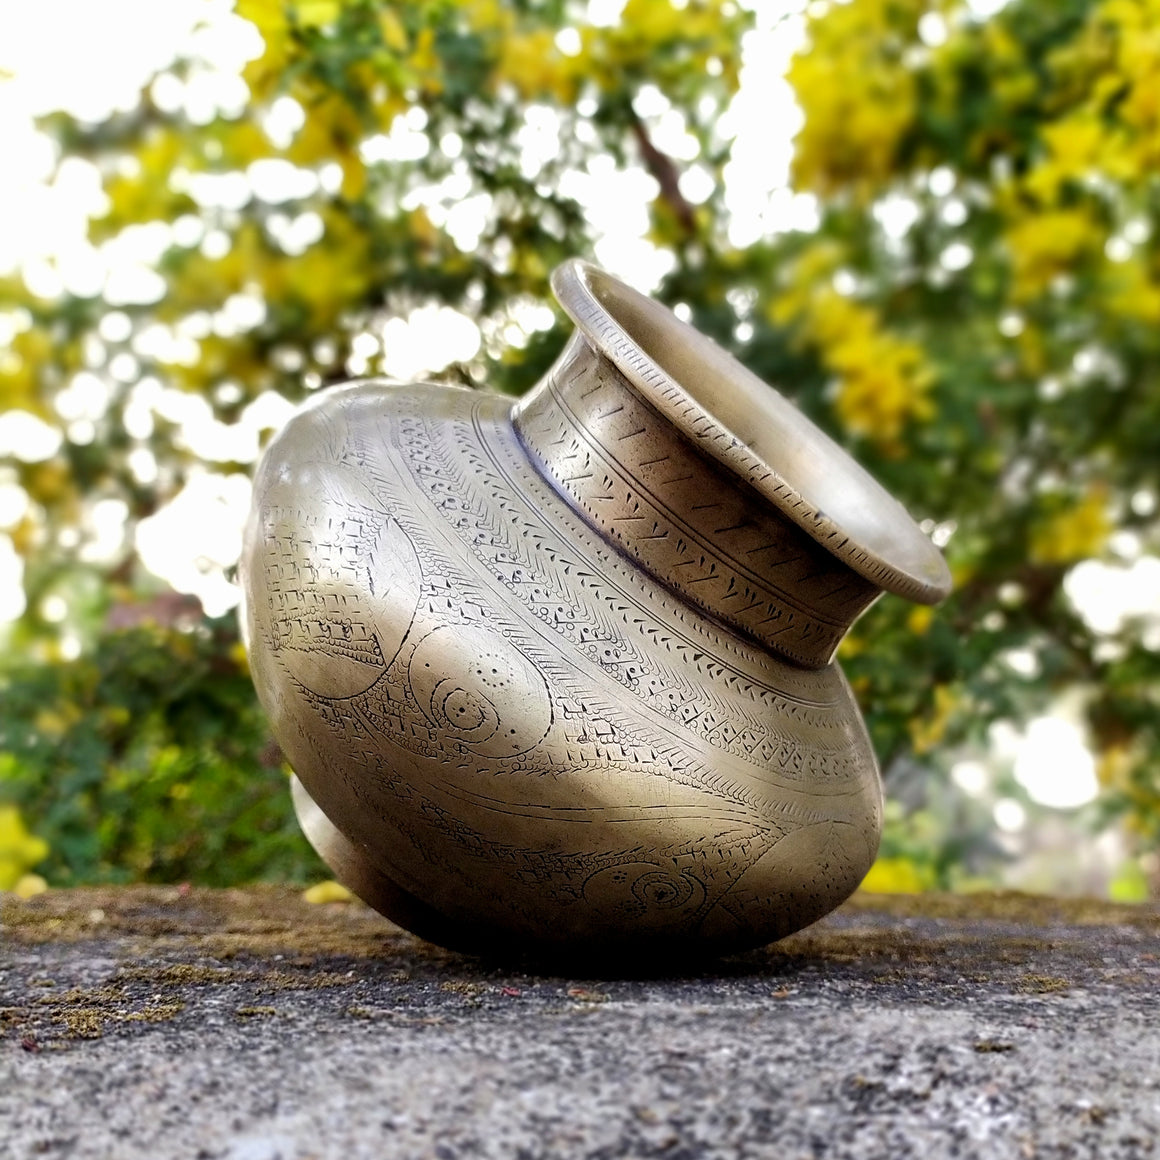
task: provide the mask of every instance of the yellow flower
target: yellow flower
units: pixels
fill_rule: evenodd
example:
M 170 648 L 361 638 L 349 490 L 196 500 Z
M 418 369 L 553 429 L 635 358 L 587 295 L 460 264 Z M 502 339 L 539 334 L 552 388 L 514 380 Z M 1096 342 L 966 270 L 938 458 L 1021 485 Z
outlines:
M 45 841 L 29 833 L 18 810 L 14 807 L 0 807 L 0 890 L 10 890 L 24 878 L 26 872 L 49 855 L 49 847 Z
M 823 363 L 838 376 L 835 406 L 843 425 L 852 433 L 872 439 L 885 450 L 894 450 L 907 423 L 931 418 L 934 409 L 927 394 L 933 380 L 919 346 L 881 329 L 876 312 L 827 288 L 817 295 L 806 315 L 803 326 L 806 337 L 818 346 Z
M 835 291 L 830 278 L 842 263 L 842 250 L 832 243 L 824 242 L 805 248 L 790 271 L 788 288 L 773 298 L 766 312 L 775 325 L 795 325 L 803 339 L 817 348 L 822 362 L 837 377 L 836 411 L 849 432 L 872 439 L 887 453 L 897 453 L 901 435 L 908 423 L 930 419 L 935 412 L 928 393 L 934 380 L 921 347 L 883 329 L 878 314 L 871 308 Z
M 420 206 L 411 211 L 408 217 L 408 226 L 411 235 L 423 250 L 432 250 L 436 248 L 440 239 L 440 232 L 431 221 L 429 216 L 424 208 Z
M 254 222 L 244 222 L 232 237 L 229 250 L 220 258 L 207 258 L 198 251 L 187 256 L 180 269 L 180 277 L 173 282 L 174 290 L 162 303 L 159 312 L 163 318 L 181 317 L 189 311 L 199 309 L 215 309 L 230 296 L 243 290 L 250 284 L 259 284 L 267 298 L 277 303 L 284 293 L 283 258 L 272 251 L 263 239 L 259 228 Z M 202 352 L 212 347 L 213 339 L 202 340 Z
M 337 21 L 342 12 L 342 3 L 338 0 L 297 0 L 293 5 L 296 22 L 303 27 L 314 27 L 331 25 Z
M 512 85 L 524 99 L 532 100 L 549 96 L 566 105 L 575 99 L 577 76 L 572 61 L 563 55 L 555 45 L 553 33 L 547 29 L 539 29 L 525 34 L 511 33 L 502 38 L 494 75 L 496 81 Z
M 1024 52 L 1022 44 L 1013 35 L 1005 23 L 1000 21 L 988 21 L 983 27 L 982 34 L 988 60 L 993 64 L 999 64 L 1007 66 L 1018 66 L 1024 64 Z
M 1041 135 L 1050 152 L 1053 162 L 1070 176 L 1083 177 L 1095 163 L 1100 153 L 1105 134 L 1105 128 L 1093 115 L 1081 114 L 1044 126 Z
M 628 0 L 621 13 L 621 22 L 643 37 L 656 42 L 662 42 L 682 34 L 682 13 L 677 11 L 669 0 Z
M 851 630 L 843 639 L 839 647 L 838 657 L 843 660 L 849 660 L 863 653 L 867 647 L 866 640 L 855 632 Z
M 1028 375 L 1038 377 L 1045 373 L 1048 363 L 1048 352 L 1043 332 L 1039 327 L 1026 323 L 1014 342 L 1018 353 L 1018 365 Z
M 1148 876 L 1138 860 L 1127 860 L 1120 868 L 1108 884 L 1108 897 L 1110 901 L 1122 903 L 1140 903 L 1149 901 L 1152 895 Z
M 1074 40 L 1051 53 L 1049 62 L 1059 96 L 1077 109 L 1066 120 L 1088 118 L 1100 127 L 1102 134 L 1098 167 L 1100 173 L 1128 181 L 1147 181 L 1160 163 L 1160 7 L 1155 0 L 1108 0 L 1092 7 L 1086 25 Z M 1051 180 L 1050 170 L 1040 178 Z
M 815 303 L 821 289 L 828 287 L 833 276 L 845 259 L 844 251 L 838 244 L 828 240 L 817 240 L 802 250 L 795 259 L 789 272 L 789 286 L 771 300 L 767 311 L 770 321 L 779 327 L 794 322 L 807 313 Z
M 1109 313 L 1114 316 L 1125 317 L 1152 325 L 1160 325 L 1160 284 L 1148 276 L 1148 271 L 1141 261 L 1134 260 L 1110 266 L 1107 277 L 1108 289 L 1105 304 Z
M 1008 228 L 1005 239 L 1011 262 L 1013 278 L 1012 295 L 1018 302 L 1040 295 L 1060 275 L 1071 272 L 1084 256 L 1103 246 L 1103 232 L 1086 210 L 1068 208 L 1027 214 Z
M 1064 565 L 1097 556 L 1102 552 L 1114 527 L 1109 517 L 1106 488 L 1094 485 L 1077 504 L 1048 518 L 1033 533 L 1030 546 L 1030 557 L 1034 563 L 1050 565 Z
M 243 169 L 255 160 L 271 156 L 273 149 L 269 139 L 256 122 L 246 120 L 227 122 L 222 125 L 220 139 L 223 151 L 223 161 Z
M 573 73 L 595 83 L 605 92 L 621 91 L 626 75 L 647 75 L 663 88 L 675 77 L 705 74 L 711 60 L 720 80 L 730 91 L 736 91 L 740 60 L 740 17 L 731 0 L 628 0 L 615 27 L 606 28 L 580 27 L 581 53 L 569 61 Z
M 405 27 L 395 12 L 388 8 L 379 13 L 378 22 L 383 42 L 388 48 L 400 53 L 406 51 L 409 43 Z
M 305 107 L 305 122 L 287 152 L 289 159 L 303 165 L 311 165 L 319 162 L 336 161 L 343 169 L 342 193 L 347 198 L 357 198 L 365 187 L 365 166 L 359 154 L 359 146 L 364 136 L 364 127 L 358 113 L 346 100 L 332 94 Z
M 44 893 L 48 890 L 48 882 L 39 875 L 31 874 L 24 874 L 16 883 L 12 889 L 12 893 L 17 897 L 23 900 L 27 900 Z
M 291 256 L 275 250 L 265 241 L 257 224 L 245 222 L 233 237 L 229 251 L 222 258 L 209 259 L 196 252 L 183 265 L 173 293 L 163 302 L 162 315 L 176 318 L 192 310 L 214 308 L 231 295 L 256 284 L 273 309 L 294 303 L 305 307 L 315 328 L 328 327 L 345 310 L 361 301 L 370 283 L 365 234 L 343 213 L 330 204 L 319 208 L 324 224 L 324 237 L 301 255 Z M 268 377 L 268 369 L 252 344 L 210 336 L 200 341 L 200 355 L 193 367 L 168 366 L 169 373 L 189 389 L 200 390 L 224 377 L 255 385 Z
M 109 205 L 103 220 L 104 232 L 131 224 L 172 218 L 193 204 L 187 195 L 175 193 L 169 186 L 174 169 L 185 164 L 193 168 L 189 137 L 170 127 L 156 127 L 145 135 L 133 158 L 133 170 L 112 176 L 104 187 Z
M 793 169 L 795 185 L 825 194 L 850 186 L 861 196 L 868 196 L 896 170 L 899 146 L 914 120 L 916 109 L 916 83 L 912 72 L 896 60 L 896 45 L 900 35 L 909 39 L 926 5 L 914 0 L 888 4 L 885 0 L 855 0 L 826 8 L 825 14 L 809 20 L 809 44 L 793 57 L 787 76 L 806 117 L 796 140 Z
M 324 881 L 309 888 L 303 892 L 302 897 L 308 904 L 321 904 L 353 901 L 354 897 L 348 889 L 335 881 Z
M 284 0 L 237 0 L 236 11 L 238 16 L 252 23 L 264 36 L 268 33 L 281 33 L 287 29 L 286 6 Z
M 415 85 L 428 95 L 437 95 L 443 91 L 442 68 L 442 61 L 435 49 L 435 31 L 427 26 L 421 30 L 416 38 L 414 49 L 405 62 L 413 75 Z
M 39 396 L 40 373 L 51 357 L 53 350 L 52 340 L 44 330 L 34 327 L 16 334 L 4 349 L 0 349 L 0 410 L 25 409 L 44 416 L 48 410 Z
M 499 0 L 461 0 L 460 6 L 471 28 L 479 32 L 509 31 L 515 23 L 515 13 Z
M 365 235 L 344 215 L 326 206 L 322 211 L 325 231 L 323 239 L 300 256 L 287 260 L 284 267 L 286 280 L 287 296 L 304 304 L 309 308 L 314 325 L 321 328 L 329 325 L 350 306 L 361 300 L 370 284 L 370 274 L 367 263 Z
M 832 355 L 841 347 L 851 352 L 872 342 L 878 329 L 877 315 L 872 309 L 845 296 L 827 285 L 815 290 L 809 302 L 804 321 L 805 331 L 810 340 L 822 347 L 830 365 L 837 365 Z
M 924 366 L 921 348 L 887 333 L 877 333 L 864 342 L 848 342 L 828 353 L 825 360 L 840 373 L 836 410 L 845 427 L 852 433 L 870 438 L 888 452 L 897 452 L 900 437 L 907 423 L 931 419 L 934 410 L 927 393 L 933 378 Z
M 1086 113 L 1068 116 L 1041 129 L 1041 136 L 1048 151 L 1048 158 L 1035 167 L 1025 180 L 1025 186 L 1047 205 L 1056 201 L 1060 187 L 1064 182 L 1081 180 L 1099 168 L 1108 129 L 1095 117 Z
M 941 684 L 935 686 L 933 707 L 929 718 L 924 720 L 915 719 L 910 722 L 909 729 L 913 750 L 916 755 L 922 755 L 931 751 L 942 741 L 958 703 L 959 697 L 950 685 Z
M 1096 769 L 1097 777 L 1101 786 L 1113 788 L 1122 791 L 1131 785 L 1131 775 L 1138 763 L 1138 755 L 1128 746 L 1121 744 L 1112 744 L 1100 754 Z
M 907 627 L 913 634 L 921 636 L 927 633 L 933 621 L 934 611 L 930 606 L 920 605 L 913 608 L 907 616 Z
M 52 709 L 44 708 L 39 711 L 34 721 L 35 731 L 45 737 L 62 737 L 74 725 L 81 715 L 80 710 L 74 706 L 68 706 L 59 711 Z
M 873 865 L 860 887 L 862 891 L 873 893 L 898 894 L 911 894 L 920 893 L 931 888 L 934 883 L 933 876 L 929 870 L 919 866 L 909 859 L 897 857 L 880 857 Z
M 850 64 L 862 74 L 853 84 L 846 65 L 804 55 L 794 60 L 788 75 L 806 117 L 796 138 L 792 170 L 795 186 L 827 194 L 852 184 L 860 194 L 868 194 L 894 171 L 898 145 L 913 119 L 915 108 L 912 76 L 893 66 L 867 72 L 857 60 Z
M 255 98 L 260 101 L 271 97 L 281 85 L 293 50 L 285 3 L 281 0 L 237 0 L 236 13 L 255 26 L 263 39 L 264 49 L 261 55 L 248 63 L 243 71 L 243 77 Z

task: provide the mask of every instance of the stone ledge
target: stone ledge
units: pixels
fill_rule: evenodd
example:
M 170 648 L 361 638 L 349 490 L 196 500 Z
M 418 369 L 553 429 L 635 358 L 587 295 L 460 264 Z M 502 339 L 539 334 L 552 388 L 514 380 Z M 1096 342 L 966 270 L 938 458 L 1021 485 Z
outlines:
M 485 965 L 416 940 L 360 905 L 311 906 L 284 888 L 216 891 L 142 887 L 51 892 L 32 901 L 0 900 L 0 1137 L 16 1160 L 34 1156 L 254 1160 L 383 1157 L 688 1157 L 1013 1158 L 1160 1157 L 1160 1031 L 1153 1016 L 1160 979 L 1160 910 L 1017 896 L 858 897 L 824 922 L 774 946 L 684 975 L 649 979 L 573 977 Z

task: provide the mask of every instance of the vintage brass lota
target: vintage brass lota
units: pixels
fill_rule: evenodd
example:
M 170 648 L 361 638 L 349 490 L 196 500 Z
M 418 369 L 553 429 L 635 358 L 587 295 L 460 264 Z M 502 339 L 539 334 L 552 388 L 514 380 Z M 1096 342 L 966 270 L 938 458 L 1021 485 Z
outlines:
M 447 386 L 361 381 L 320 393 L 272 441 L 259 470 L 242 563 L 246 628 L 254 682 L 294 773 L 293 797 L 306 834 L 340 880 L 394 921 L 441 944 L 469 949 L 688 955 L 737 950 L 769 942 L 821 917 L 853 892 L 874 860 L 881 827 L 881 783 L 867 734 L 833 653 L 850 625 L 884 590 L 931 604 L 951 586 L 944 559 L 898 503 L 784 398 L 664 308 L 596 268 L 574 260 L 555 271 L 552 288 L 577 329 L 548 375 L 522 400 Z

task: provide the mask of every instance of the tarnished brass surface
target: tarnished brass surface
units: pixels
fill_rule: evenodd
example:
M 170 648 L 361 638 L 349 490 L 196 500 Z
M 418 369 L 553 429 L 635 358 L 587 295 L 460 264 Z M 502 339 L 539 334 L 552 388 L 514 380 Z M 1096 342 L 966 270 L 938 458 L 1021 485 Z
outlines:
M 790 404 L 661 307 L 590 266 L 565 264 L 553 285 L 579 330 L 545 380 L 518 405 L 497 395 L 445 387 L 362 382 L 320 394 L 274 440 L 260 467 L 242 564 L 251 665 L 260 696 L 297 776 L 295 799 L 307 835 L 341 879 L 394 920 L 447 945 L 705 952 L 758 945 L 810 923 L 849 896 L 875 858 L 882 792 L 867 736 L 833 653 L 848 626 L 884 589 L 933 603 L 950 588 L 944 561 L 901 508 Z

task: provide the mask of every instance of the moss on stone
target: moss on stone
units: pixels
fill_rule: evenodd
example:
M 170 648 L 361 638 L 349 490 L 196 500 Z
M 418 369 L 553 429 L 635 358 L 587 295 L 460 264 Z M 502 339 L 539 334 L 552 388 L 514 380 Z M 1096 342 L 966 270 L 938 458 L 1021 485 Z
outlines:
M 173 963 L 157 966 L 121 968 L 117 977 L 127 980 L 144 981 L 163 986 L 202 986 L 228 984 L 245 981 L 250 975 L 246 972 L 205 966 L 200 964 Z
M 312 1011 L 363 1021 L 391 1020 L 427 1025 L 442 997 L 458 996 L 457 1012 L 508 1002 L 505 983 L 515 970 L 522 993 L 548 987 L 558 1003 L 538 1010 L 568 1016 L 616 998 L 634 975 L 631 962 L 612 962 L 603 978 L 621 980 L 611 985 L 526 963 L 501 967 L 441 950 L 400 930 L 361 904 L 309 905 L 288 888 L 268 887 L 222 891 L 160 887 L 134 887 L 52 891 L 28 901 L 0 896 L 0 938 L 28 963 L 26 978 L 11 977 L 10 993 L 0 995 L 0 1037 L 34 1035 L 45 1041 L 98 1038 L 114 1027 L 127 1034 L 133 1025 L 172 1020 L 188 1006 L 193 1025 L 227 995 L 225 1009 L 242 1019 L 285 1009 L 297 1019 Z M 1095 982 L 1144 991 L 1157 985 L 1160 917 L 1155 906 L 1127 907 L 1096 902 L 1003 895 L 856 896 L 830 919 L 766 948 L 688 969 L 689 977 L 763 978 L 762 995 L 786 998 L 797 992 L 777 985 L 782 979 L 829 978 L 888 997 L 921 995 L 924 1002 L 950 1000 L 988 990 L 1012 998 L 1022 995 L 1066 1003 L 1069 989 Z M 121 964 L 84 987 L 60 971 L 68 944 L 77 944 L 86 960 L 116 959 Z M 1132 928 L 1117 941 L 1131 952 L 1109 961 L 1104 952 L 1106 940 L 1093 927 Z M 294 998 L 298 992 L 318 992 L 318 1003 L 305 1007 Z M 265 1001 L 274 994 L 288 996 L 277 1009 Z M 49 984 L 53 976 L 65 980 L 59 995 Z
M 382 958 L 411 953 L 416 940 L 361 904 L 309 905 L 291 888 L 266 886 L 219 891 L 194 888 L 137 886 L 130 888 L 104 887 L 50 892 L 26 901 L 0 894 L 0 928 L 13 943 L 77 942 L 113 936 L 133 936 L 155 952 L 174 939 L 185 951 L 194 944 L 208 956 L 225 962 L 244 954 L 262 957 L 283 954 L 304 965 L 319 957 Z M 901 918 L 1007 923 L 1040 929 L 1057 925 L 1128 925 L 1160 933 L 1160 910 L 1150 905 L 1121 905 L 1086 899 L 1060 899 L 1009 893 L 891 895 L 857 894 L 837 913 L 852 916 L 867 912 Z M 806 947 L 843 957 L 850 952 L 847 933 L 813 928 L 775 944 L 776 950 L 795 953 Z M 915 940 L 899 940 L 899 954 L 910 957 L 922 953 Z M 428 958 L 459 958 L 425 944 Z
M 1034 974 L 1025 974 L 1016 981 L 1016 987 L 1021 993 L 1042 995 L 1066 993 L 1072 985 L 1068 979 L 1058 976 Z
M 1063 898 L 1005 891 L 958 894 L 929 893 L 919 894 L 873 894 L 859 891 L 842 908 L 846 913 L 871 912 L 900 917 L 965 921 L 1005 921 L 1022 926 L 1081 925 L 1127 925 L 1160 932 L 1160 908 L 1147 904 L 1119 904 L 1091 898 Z

